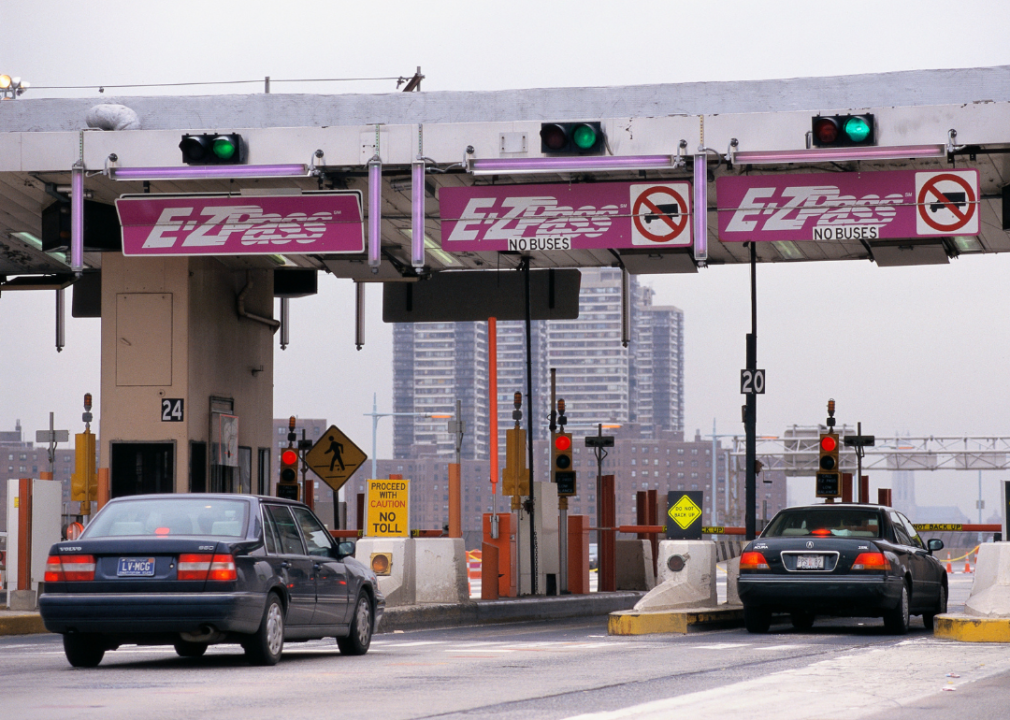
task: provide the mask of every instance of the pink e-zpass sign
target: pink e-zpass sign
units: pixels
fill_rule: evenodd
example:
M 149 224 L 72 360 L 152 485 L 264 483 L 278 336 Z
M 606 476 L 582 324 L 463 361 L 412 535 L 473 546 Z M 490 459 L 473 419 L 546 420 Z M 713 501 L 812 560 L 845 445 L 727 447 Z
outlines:
M 717 181 L 719 239 L 723 242 L 746 241 L 804 241 L 897 239 L 959 235 L 967 236 L 979 234 L 979 178 L 977 170 L 908 171 L 857 172 L 721 177 Z
M 443 249 L 451 252 L 466 251 L 549 251 L 598 248 L 690 247 L 692 240 L 690 214 L 691 188 L 689 182 L 675 182 L 597 183 L 442 187 L 439 195 Z
M 183 255 L 304 254 L 363 253 L 365 248 L 360 191 L 312 192 L 287 196 L 256 196 L 215 194 L 197 195 L 128 195 L 115 200 L 122 228 L 123 254 L 130 256 Z

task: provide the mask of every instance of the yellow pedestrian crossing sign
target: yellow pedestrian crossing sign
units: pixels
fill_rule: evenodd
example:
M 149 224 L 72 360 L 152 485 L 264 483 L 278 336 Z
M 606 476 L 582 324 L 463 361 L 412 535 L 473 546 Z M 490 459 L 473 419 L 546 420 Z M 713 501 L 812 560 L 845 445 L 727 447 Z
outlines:
M 362 450 L 333 424 L 306 454 L 305 459 L 306 465 L 335 491 L 339 490 L 353 474 L 368 458 Z

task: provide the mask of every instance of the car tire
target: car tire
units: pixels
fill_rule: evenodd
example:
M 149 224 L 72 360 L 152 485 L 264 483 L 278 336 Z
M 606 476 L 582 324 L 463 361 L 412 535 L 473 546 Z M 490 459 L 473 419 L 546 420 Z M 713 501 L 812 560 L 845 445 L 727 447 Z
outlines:
M 810 630 L 813 626 L 815 621 L 815 617 L 813 613 L 805 612 L 793 612 L 790 618 L 793 627 L 798 630 L 805 631 Z
M 900 635 L 907 634 L 909 627 L 909 597 L 908 584 L 903 581 L 900 599 L 894 608 L 886 612 L 884 616 L 884 623 L 885 631 L 889 634 Z
M 105 648 L 100 636 L 92 634 L 71 633 L 63 635 L 63 641 L 66 658 L 73 667 L 82 668 L 93 668 L 99 665 L 104 656 Z
M 368 651 L 372 637 L 373 623 L 373 615 L 371 599 L 366 592 L 360 592 L 355 603 L 354 612 L 348 636 L 336 638 L 337 644 L 342 654 L 351 655 L 363 655 Z
M 941 584 L 937 606 L 932 612 L 923 613 L 923 622 L 926 629 L 933 632 L 935 626 L 935 619 L 936 615 L 947 613 L 947 587 Z
M 748 632 L 754 634 L 763 634 L 768 632 L 771 622 L 771 615 L 769 611 L 761 609 L 748 607 L 744 607 L 744 623 Z
M 203 656 L 208 647 L 208 643 L 198 643 L 179 639 L 174 644 L 174 649 L 179 656 L 185 658 L 197 658 Z
M 277 594 L 271 592 L 267 598 L 266 606 L 259 629 L 244 642 L 243 646 L 247 660 L 253 665 L 264 666 L 271 666 L 277 664 L 282 654 L 284 642 L 284 608 Z

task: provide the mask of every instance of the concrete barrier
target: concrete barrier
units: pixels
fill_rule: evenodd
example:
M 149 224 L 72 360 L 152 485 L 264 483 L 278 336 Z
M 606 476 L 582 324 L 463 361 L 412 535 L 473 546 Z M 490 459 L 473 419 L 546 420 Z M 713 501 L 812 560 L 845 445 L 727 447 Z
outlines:
M 738 591 L 738 585 L 740 558 L 736 557 L 726 562 L 727 582 L 727 594 L 726 605 L 742 605 Z
M 467 579 L 467 558 L 464 540 L 460 538 L 423 538 L 415 540 L 415 600 L 416 604 L 441 603 L 463 603 L 469 601 L 469 589 Z
M 378 576 L 379 588 L 385 597 L 387 607 L 392 607 L 416 604 L 416 561 L 415 538 L 372 538 L 366 537 L 357 540 L 355 558 L 367 566 L 371 567 L 371 556 L 376 553 L 390 553 L 392 560 L 390 567 L 390 574 Z
M 710 541 L 665 540 L 659 543 L 659 584 L 635 605 L 635 611 L 650 611 L 680 608 L 704 608 L 717 606 L 716 573 L 716 544 Z
M 1010 642 L 1010 543 L 984 543 L 979 550 L 971 594 L 965 604 L 965 615 L 950 614 L 936 616 L 933 635 L 939 637 L 968 642 Z
M 617 540 L 615 544 L 616 568 L 616 590 L 621 591 L 649 591 L 655 587 L 656 583 L 651 542 L 647 540 L 628 539 L 626 540 Z

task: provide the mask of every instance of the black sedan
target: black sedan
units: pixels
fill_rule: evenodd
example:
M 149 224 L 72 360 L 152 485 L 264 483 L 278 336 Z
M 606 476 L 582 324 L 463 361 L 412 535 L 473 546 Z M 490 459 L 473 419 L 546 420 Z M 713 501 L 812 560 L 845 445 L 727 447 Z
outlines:
M 358 655 L 366 653 L 385 604 L 374 573 L 353 558 L 354 542 L 337 542 L 306 505 L 277 498 L 235 495 L 179 494 L 123 497 L 109 502 L 94 518 L 79 539 L 54 544 L 49 555 L 39 609 L 47 629 L 62 634 L 67 658 L 74 667 L 97 667 L 106 652 L 125 644 L 173 645 L 181 657 L 200 657 L 211 643 L 240 643 L 250 663 L 271 666 L 279 661 L 284 642 L 335 637 L 341 653 Z
M 789 613 L 794 627 L 809 630 L 817 615 L 856 617 L 882 617 L 888 633 L 905 634 L 911 614 L 921 614 L 927 629 L 932 629 L 935 616 L 947 612 L 947 573 L 932 553 L 943 548 L 942 540 L 932 539 L 925 545 L 907 518 L 888 507 L 860 504 L 823 504 L 785 509 L 777 514 L 757 539 L 748 544 L 741 555 L 738 591 L 744 607 L 745 625 L 751 633 L 767 633 L 773 613 Z

